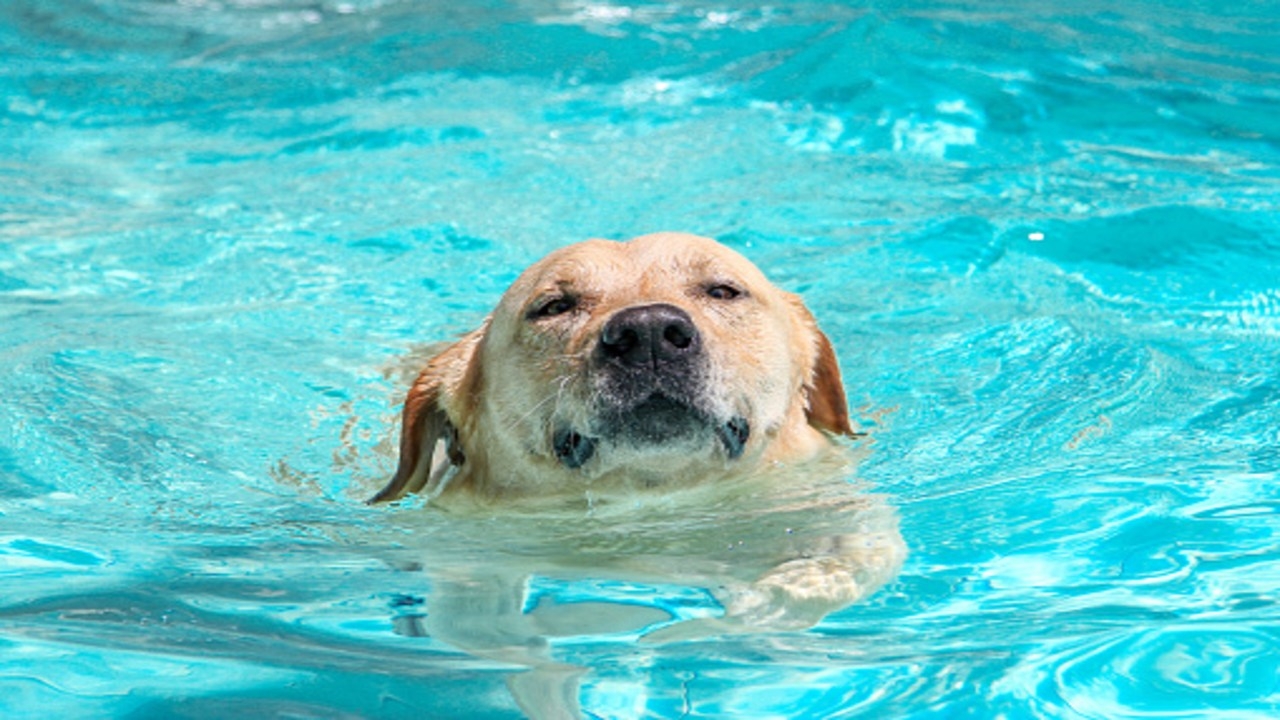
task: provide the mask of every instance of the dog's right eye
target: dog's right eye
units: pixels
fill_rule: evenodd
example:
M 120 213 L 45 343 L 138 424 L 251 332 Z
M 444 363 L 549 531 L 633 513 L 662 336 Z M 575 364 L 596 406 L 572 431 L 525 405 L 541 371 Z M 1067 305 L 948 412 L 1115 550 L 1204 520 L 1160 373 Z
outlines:
M 534 320 L 562 315 L 575 309 L 578 304 L 577 297 L 565 295 L 547 299 L 535 305 L 527 315 L 528 319 Z
M 721 300 L 732 300 L 738 298 L 744 292 L 729 284 L 717 284 L 707 287 L 705 290 L 706 295 L 714 299 Z

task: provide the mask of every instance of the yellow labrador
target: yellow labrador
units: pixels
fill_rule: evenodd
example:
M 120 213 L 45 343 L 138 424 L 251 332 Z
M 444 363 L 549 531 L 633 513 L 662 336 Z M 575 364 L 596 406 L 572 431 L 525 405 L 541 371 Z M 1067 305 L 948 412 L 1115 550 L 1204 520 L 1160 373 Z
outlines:
M 612 632 L 658 643 L 740 632 L 800 629 L 869 594 L 895 574 L 905 554 L 893 509 L 849 483 L 847 455 L 832 437 L 853 434 L 835 352 L 799 298 L 772 285 L 750 261 L 710 238 L 664 232 L 621 242 L 593 240 L 560 249 L 530 267 L 513 283 L 484 325 L 429 359 L 408 393 L 403 412 L 398 471 L 373 502 L 421 493 L 446 510 L 420 520 L 421 513 L 396 513 L 387 521 L 403 526 L 400 566 L 425 569 L 430 576 L 429 611 L 420 622 L 397 625 L 407 635 L 425 634 L 476 655 L 529 668 L 508 680 L 517 704 L 533 718 L 578 718 L 578 682 L 588 668 L 556 662 L 547 640 L 564 635 Z M 634 603 L 528 603 L 530 577 L 622 579 L 711 589 L 723 613 L 681 619 Z
M 747 473 L 770 462 L 803 459 L 832 446 L 827 435 L 852 435 L 839 369 L 831 345 L 799 298 L 775 287 L 744 257 L 711 239 L 685 234 L 660 232 L 624 242 L 593 240 L 559 249 L 529 268 L 515 281 L 485 324 L 433 358 L 411 388 L 404 407 L 398 471 L 373 501 L 395 500 L 410 492 L 436 496 L 466 492 L 485 499 L 572 494 L 661 486 Z

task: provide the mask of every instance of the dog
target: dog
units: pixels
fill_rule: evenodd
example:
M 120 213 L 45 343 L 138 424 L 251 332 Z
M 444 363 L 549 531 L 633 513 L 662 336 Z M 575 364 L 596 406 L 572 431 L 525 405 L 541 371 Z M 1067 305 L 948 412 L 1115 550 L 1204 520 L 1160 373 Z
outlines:
M 434 498 L 463 491 L 488 500 L 656 487 L 743 474 L 771 463 L 801 460 L 831 447 L 831 436 L 854 436 L 834 349 L 800 299 L 773 286 L 748 259 L 711 239 L 681 233 L 657 233 L 622 242 L 591 240 L 556 250 L 518 276 L 484 324 L 433 358 L 415 381 L 404 404 L 398 468 L 392 480 L 372 500 L 380 503 L 418 492 Z
M 564 635 L 565 613 L 544 602 L 528 608 L 529 577 L 602 577 L 709 588 L 724 612 L 717 616 L 678 618 L 627 602 L 612 608 L 597 622 L 657 644 L 731 633 L 802 629 L 867 595 L 895 575 L 906 554 L 892 507 L 857 490 L 848 478 L 851 454 L 840 438 L 855 437 L 835 350 L 799 297 L 776 287 L 748 259 L 712 239 L 683 233 L 657 233 L 622 242 L 593 239 L 556 250 L 521 273 L 480 327 L 430 357 L 408 391 L 402 414 L 398 465 L 393 477 L 369 502 L 388 503 L 416 494 L 441 511 L 424 522 L 412 507 L 394 517 L 406 538 L 421 534 L 421 547 L 403 547 L 399 566 L 426 569 L 431 576 L 428 614 L 398 626 L 403 635 L 429 635 L 476 655 L 530 669 L 507 681 L 519 706 L 532 717 L 578 717 L 577 683 L 586 669 L 551 659 L 548 638 Z M 591 614 L 579 602 L 567 612 L 578 626 Z

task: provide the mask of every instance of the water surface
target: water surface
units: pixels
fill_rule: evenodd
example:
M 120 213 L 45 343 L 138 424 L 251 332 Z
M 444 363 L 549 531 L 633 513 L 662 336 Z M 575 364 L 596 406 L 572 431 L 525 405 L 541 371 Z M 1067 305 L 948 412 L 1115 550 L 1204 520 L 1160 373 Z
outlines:
M 896 508 L 910 554 L 896 582 L 806 632 L 744 634 L 659 646 L 605 631 L 558 639 L 550 652 L 594 670 L 583 680 L 582 707 L 596 717 L 1272 717 L 1280 712 L 1280 121 L 1280 14 L 1270 2 L 986 3 L 653 3 L 220 0 L 11 0 L 0 8 L 0 605 L 0 708 L 7 717 L 518 717 L 504 680 L 510 667 L 401 630 L 432 592 L 425 574 L 388 560 L 377 549 L 432 540 L 435 531 L 361 504 L 390 468 L 380 445 L 395 422 L 396 364 L 415 343 L 445 340 L 476 325 L 523 266 L 568 241 L 676 229 L 722 238 L 806 300 L 835 344 L 869 452 L 854 477 Z M 694 618 L 719 612 L 706 587 L 540 579 L 530 593 L 562 602 L 651 605 Z

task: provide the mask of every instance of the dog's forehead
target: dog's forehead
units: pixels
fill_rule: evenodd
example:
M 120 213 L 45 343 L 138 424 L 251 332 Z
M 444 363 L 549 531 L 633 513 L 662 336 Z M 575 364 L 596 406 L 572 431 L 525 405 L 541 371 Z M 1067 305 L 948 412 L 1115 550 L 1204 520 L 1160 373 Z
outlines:
M 768 282 L 757 268 L 743 256 L 712 239 L 683 233 L 656 233 L 626 241 L 590 240 L 558 249 L 527 269 L 513 285 L 509 294 L 515 299 L 552 288 L 581 289 L 596 285 L 638 288 L 649 283 L 685 279 L 718 278 L 742 282 L 755 286 L 767 286 Z
M 763 275 L 749 260 L 730 248 L 712 239 L 683 233 L 659 233 L 637 237 L 623 244 L 635 268 L 660 272 L 729 273 L 742 276 L 743 281 L 751 282 L 764 281 Z

